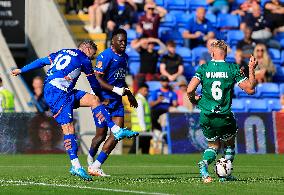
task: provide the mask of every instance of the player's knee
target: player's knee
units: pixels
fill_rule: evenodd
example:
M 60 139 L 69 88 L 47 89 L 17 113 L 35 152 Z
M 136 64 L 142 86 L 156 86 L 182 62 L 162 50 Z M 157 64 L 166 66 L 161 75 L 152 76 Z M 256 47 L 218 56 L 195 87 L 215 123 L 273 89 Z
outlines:
M 106 135 L 102 134 L 103 135 L 97 135 L 93 138 L 92 143 L 95 144 L 99 144 L 103 142 L 106 138 Z

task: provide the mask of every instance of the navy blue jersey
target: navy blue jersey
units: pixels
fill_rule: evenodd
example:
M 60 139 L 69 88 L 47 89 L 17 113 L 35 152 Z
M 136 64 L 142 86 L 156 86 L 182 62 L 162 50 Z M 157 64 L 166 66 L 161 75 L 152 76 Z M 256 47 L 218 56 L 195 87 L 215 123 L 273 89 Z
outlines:
M 128 57 L 126 53 L 120 54 L 122 55 L 116 53 L 110 48 L 108 48 L 98 55 L 97 59 L 97 63 L 95 67 L 95 71 L 98 73 L 103 74 L 103 79 L 109 84 L 118 87 L 127 87 L 125 80 L 128 65 L 127 61 Z M 113 92 L 108 90 L 102 89 L 102 95 L 104 99 L 114 99 L 121 100 L 121 96 Z

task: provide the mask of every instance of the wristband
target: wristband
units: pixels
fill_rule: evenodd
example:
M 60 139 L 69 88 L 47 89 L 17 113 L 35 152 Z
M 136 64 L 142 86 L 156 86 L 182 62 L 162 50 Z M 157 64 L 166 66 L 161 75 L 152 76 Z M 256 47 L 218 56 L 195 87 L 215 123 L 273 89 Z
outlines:
M 114 86 L 112 90 L 113 92 L 121 96 L 124 94 L 125 88 L 121 88 Z

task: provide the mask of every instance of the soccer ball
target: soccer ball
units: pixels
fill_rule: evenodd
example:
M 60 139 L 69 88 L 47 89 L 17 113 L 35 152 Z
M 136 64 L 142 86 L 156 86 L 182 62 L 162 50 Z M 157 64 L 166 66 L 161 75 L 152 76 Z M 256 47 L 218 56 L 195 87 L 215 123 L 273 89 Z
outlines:
M 233 168 L 232 163 L 231 161 L 224 158 L 219 158 L 221 159 L 217 160 L 215 168 L 215 171 L 218 177 L 223 178 L 225 178 L 231 175 L 232 173 Z

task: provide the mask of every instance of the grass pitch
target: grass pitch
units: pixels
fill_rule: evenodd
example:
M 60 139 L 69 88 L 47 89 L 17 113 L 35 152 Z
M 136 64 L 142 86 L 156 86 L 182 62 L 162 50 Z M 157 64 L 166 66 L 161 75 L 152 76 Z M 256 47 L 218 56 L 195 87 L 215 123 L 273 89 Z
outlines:
M 66 155 L 0 155 L 0 194 L 69 194 L 132 194 L 151 194 L 155 195 L 172 194 L 263 194 L 284 194 L 284 155 L 237 155 L 234 165 L 234 174 L 238 179 L 238 181 L 220 183 L 216 177 L 213 183 L 207 184 L 203 184 L 200 180 L 197 165 L 200 155 L 168 155 L 158 156 L 138 155 L 110 156 L 103 168 L 106 173 L 111 174 L 111 177 L 106 178 L 96 178 L 91 182 L 85 182 L 76 177 L 72 176 L 68 172 L 70 165 Z M 86 160 L 85 156 L 80 156 L 82 164 L 86 165 Z M 212 166 L 210 172 L 213 173 Z

